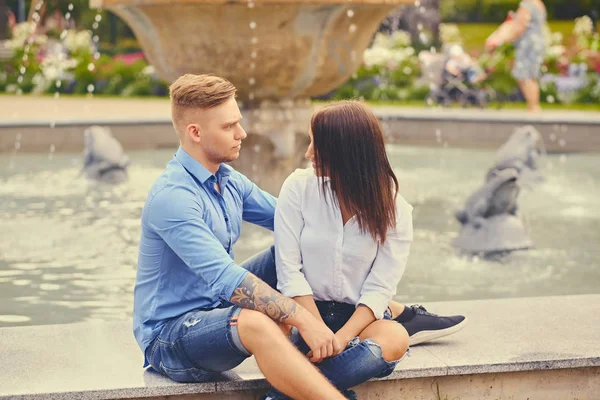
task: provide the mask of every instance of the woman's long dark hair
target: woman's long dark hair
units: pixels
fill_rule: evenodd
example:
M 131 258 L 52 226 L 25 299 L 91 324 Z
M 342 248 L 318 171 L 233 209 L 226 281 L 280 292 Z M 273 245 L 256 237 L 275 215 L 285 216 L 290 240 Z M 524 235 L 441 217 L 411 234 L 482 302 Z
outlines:
M 357 218 L 361 232 L 368 232 L 374 239 L 385 243 L 387 229 L 394 227 L 396 222 L 396 212 L 395 201 L 399 186 L 398 181 L 390 165 L 385 149 L 383 132 L 379 121 L 367 106 L 357 101 L 340 101 L 322 108 L 313 115 L 311 122 L 317 175 L 329 177 L 332 191 L 341 207 Z M 324 194 L 326 182 L 324 180 L 322 188 Z

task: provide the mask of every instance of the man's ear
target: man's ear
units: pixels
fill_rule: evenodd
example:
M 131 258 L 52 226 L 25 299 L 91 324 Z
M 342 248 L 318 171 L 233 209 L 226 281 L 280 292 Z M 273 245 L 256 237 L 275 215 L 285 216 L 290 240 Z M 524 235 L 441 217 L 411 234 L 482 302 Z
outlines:
M 193 143 L 199 143 L 201 139 L 201 129 L 199 125 L 197 124 L 188 124 L 186 127 L 186 133 Z

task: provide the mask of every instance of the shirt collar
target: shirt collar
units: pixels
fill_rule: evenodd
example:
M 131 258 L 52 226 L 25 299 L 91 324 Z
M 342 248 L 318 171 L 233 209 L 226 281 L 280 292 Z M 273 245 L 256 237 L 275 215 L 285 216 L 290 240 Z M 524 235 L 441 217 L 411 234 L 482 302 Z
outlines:
M 175 155 L 175 157 L 188 172 L 190 173 L 203 185 L 213 174 L 184 150 L 180 146 Z M 220 164 L 219 168 L 216 173 L 216 177 L 220 182 L 224 179 L 227 180 L 231 173 L 231 167 L 225 164 Z

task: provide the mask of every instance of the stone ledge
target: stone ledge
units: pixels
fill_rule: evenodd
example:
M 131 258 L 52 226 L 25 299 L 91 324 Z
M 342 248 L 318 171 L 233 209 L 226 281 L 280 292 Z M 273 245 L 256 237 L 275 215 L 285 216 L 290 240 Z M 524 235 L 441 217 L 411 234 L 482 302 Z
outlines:
M 360 391 L 371 390 L 375 392 L 381 387 L 395 387 L 393 381 L 408 380 L 412 386 L 428 385 L 437 380 L 448 383 L 449 387 L 463 386 L 474 377 L 485 375 L 484 381 L 501 379 L 494 376 L 535 376 L 538 382 L 543 372 L 556 371 L 556 376 L 569 377 L 564 371 L 587 371 L 587 387 L 600 387 L 600 316 L 598 310 L 600 295 L 571 296 L 449 302 L 426 304 L 429 310 L 442 314 L 463 313 L 469 317 L 469 325 L 462 331 L 445 339 L 412 348 L 410 357 L 400 364 L 391 376 L 361 385 Z M 142 369 L 142 356 L 132 337 L 130 321 L 7 328 L 0 329 L 0 356 L 3 361 L 0 365 L 0 399 L 109 399 L 170 397 L 196 394 L 200 398 L 251 398 L 253 393 L 268 386 L 252 358 L 233 371 L 222 375 L 223 381 L 198 384 L 178 384 L 152 371 Z M 448 381 L 453 375 L 457 379 Z

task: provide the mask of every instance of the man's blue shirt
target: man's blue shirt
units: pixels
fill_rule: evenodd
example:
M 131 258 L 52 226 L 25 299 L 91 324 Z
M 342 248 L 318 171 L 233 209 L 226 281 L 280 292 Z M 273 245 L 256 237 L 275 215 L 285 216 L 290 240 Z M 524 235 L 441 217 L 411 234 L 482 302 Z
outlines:
M 226 164 L 222 164 L 215 176 L 183 150 L 179 148 L 173 158 L 151 188 L 141 218 L 142 225 L 134 299 L 133 326 L 135 338 L 143 352 L 156 336 L 166 321 L 192 310 L 202 308 L 214 308 L 220 305 L 222 300 L 228 301 L 246 276 L 248 272 L 235 263 L 232 249 L 240 234 L 242 220 L 273 230 L 276 199 L 260 189 L 247 178 Z M 221 194 L 214 187 L 218 181 Z

